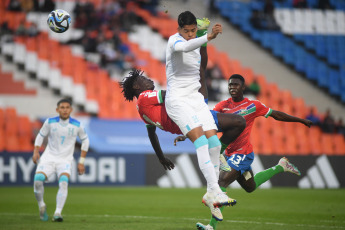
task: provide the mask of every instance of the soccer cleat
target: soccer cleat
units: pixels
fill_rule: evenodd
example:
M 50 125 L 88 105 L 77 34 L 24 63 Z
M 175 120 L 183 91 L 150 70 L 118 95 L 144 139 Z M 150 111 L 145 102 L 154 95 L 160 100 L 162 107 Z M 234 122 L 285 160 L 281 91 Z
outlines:
M 220 154 L 220 170 L 227 172 L 230 172 L 231 171 L 231 167 L 229 166 L 223 154 Z
M 207 18 L 205 18 L 201 19 L 197 18 L 197 29 L 200 30 L 207 30 L 210 24 L 210 20 Z
M 213 204 L 215 206 L 213 207 L 230 206 L 234 206 L 237 202 L 236 200 L 231 198 L 227 196 L 225 192 L 223 192 L 216 194 Z
M 52 219 L 53 222 L 63 222 L 63 218 L 60 213 L 55 213 Z
M 203 224 L 198 222 L 196 225 L 197 229 L 200 230 L 214 230 L 214 228 L 212 226 L 208 225 L 203 225 Z
M 212 216 L 218 221 L 222 221 L 223 220 L 223 216 L 219 208 L 218 207 L 214 207 L 214 194 L 209 192 L 208 192 L 203 196 L 202 203 L 203 203 L 208 207 L 210 208 Z
M 48 215 L 46 209 L 46 205 L 43 206 L 39 208 L 40 220 L 43 221 L 48 221 Z
M 291 163 L 289 161 L 287 158 L 284 157 L 280 159 L 278 165 L 282 166 L 284 170 L 284 172 L 289 172 L 297 175 L 300 176 L 301 174 L 297 167 L 295 166 Z

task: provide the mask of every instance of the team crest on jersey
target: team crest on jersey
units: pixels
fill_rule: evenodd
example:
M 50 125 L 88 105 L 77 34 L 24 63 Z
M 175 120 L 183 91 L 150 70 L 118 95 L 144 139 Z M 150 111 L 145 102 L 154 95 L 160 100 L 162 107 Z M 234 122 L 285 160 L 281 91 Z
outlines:
M 149 97 L 153 97 L 157 96 L 157 92 L 153 91 L 155 92 L 150 92 L 146 95 Z

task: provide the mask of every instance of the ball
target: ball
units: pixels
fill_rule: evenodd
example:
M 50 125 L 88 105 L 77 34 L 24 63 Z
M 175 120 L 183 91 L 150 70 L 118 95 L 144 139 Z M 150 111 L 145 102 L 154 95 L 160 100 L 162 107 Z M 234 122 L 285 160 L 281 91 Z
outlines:
M 68 30 L 71 23 L 71 17 L 69 13 L 64 10 L 60 9 L 57 9 L 53 11 L 48 15 L 47 23 L 50 29 L 55 32 L 58 33 L 62 33 L 67 31 Z

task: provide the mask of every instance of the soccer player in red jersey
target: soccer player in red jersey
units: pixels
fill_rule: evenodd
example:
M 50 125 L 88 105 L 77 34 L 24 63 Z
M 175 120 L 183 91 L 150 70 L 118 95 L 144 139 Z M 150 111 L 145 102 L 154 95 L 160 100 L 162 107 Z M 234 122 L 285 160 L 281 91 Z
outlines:
M 219 184 L 223 192 L 236 179 L 243 189 L 249 193 L 254 191 L 258 187 L 275 175 L 282 172 L 289 172 L 300 176 L 300 173 L 298 169 L 284 157 L 280 159 L 279 163 L 273 167 L 258 173 L 254 176 L 251 167 L 254 157 L 253 147 L 250 142 L 250 132 L 255 119 L 260 116 L 269 117 L 273 117 L 275 120 L 289 122 L 299 122 L 309 127 L 312 125 L 312 121 L 292 116 L 280 111 L 274 110 L 265 106 L 264 104 L 257 100 L 251 100 L 247 98 L 244 98 L 243 93 L 245 89 L 245 80 L 240 74 L 234 74 L 229 78 L 228 87 L 231 98 L 224 101 L 220 102 L 215 106 L 214 110 L 223 113 L 231 113 L 240 115 L 244 117 L 246 121 L 246 127 L 239 137 L 226 148 L 225 152 L 226 158 L 231 170 L 227 171 L 221 171 L 220 175 Z M 202 230 L 209 230 L 216 229 L 217 221 L 216 219 L 212 218 L 208 226 L 197 222 L 197 229 Z
M 156 127 L 173 134 L 183 134 L 179 128 L 170 118 L 167 114 L 164 104 L 165 96 L 165 90 L 159 90 L 161 91 L 154 90 L 155 86 L 153 81 L 144 76 L 140 70 L 134 70 L 129 73 L 129 77 L 125 78 L 119 85 L 123 89 L 122 92 L 126 100 L 131 101 L 136 97 L 137 99 L 137 108 L 141 118 L 146 124 L 149 138 L 157 156 L 165 169 L 174 169 L 174 164 L 169 159 L 165 157 L 161 149 L 156 132 Z M 238 137 L 245 128 L 245 121 L 240 115 L 218 113 L 214 115 L 217 124 L 223 131 L 223 135 L 221 139 L 222 142 L 230 143 Z

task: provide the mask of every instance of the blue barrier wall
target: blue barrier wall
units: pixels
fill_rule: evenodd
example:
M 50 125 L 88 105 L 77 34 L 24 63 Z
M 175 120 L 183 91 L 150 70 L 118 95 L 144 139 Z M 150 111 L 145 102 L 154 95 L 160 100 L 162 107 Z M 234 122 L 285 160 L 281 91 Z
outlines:
M 154 152 L 148 137 L 146 127 L 144 122 L 140 121 L 109 120 L 93 118 L 78 118 L 83 124 L 89 136 L 90 142 L 90 146 L 95 152 L 102 153 L 122 153 L 131 154 L 154 153 Z M 179 142 L 177 146 L 173 146 L 173 141 L 178 136 L 161 130 L 157 128 L 157 133 L 163 152 L 169 154 L 186 152 L 189 153 L 195 153 L 195 149 L 192 143 L 188 140 L 183 142 Z

